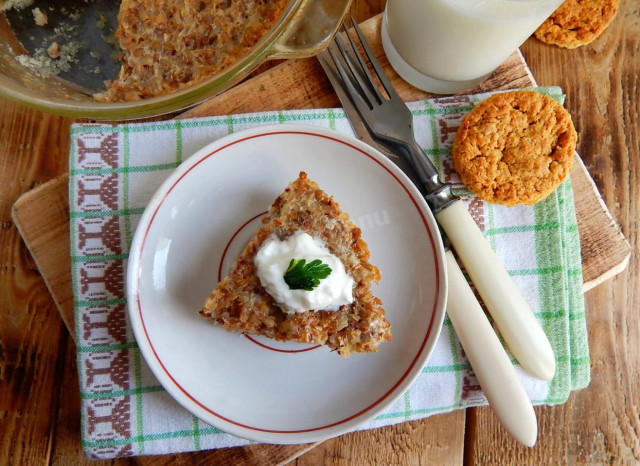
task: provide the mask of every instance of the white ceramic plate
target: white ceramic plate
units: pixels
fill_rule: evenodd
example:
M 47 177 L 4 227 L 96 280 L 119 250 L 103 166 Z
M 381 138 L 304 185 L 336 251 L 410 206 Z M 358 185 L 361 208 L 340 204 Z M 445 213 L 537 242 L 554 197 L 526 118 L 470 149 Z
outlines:
M 446 297 L 444 255 L 436 223 L 421 196 L 402 173 L 380 153 L 361 142 L 332 131 L 297 125 L 280 125 L 239 132 L 212 143 L 185 161 L 159 189 L 144 212 L 133 241 L 127 277 L 130 316 L 137 342 L 149 366 L 166 390 L 182 405 L 200 419 L 227 432 L 247 439 L 272 443 L 303 443 L 326 439 L 351 430 L 375 416 L 402 394 L 419 374 L 437 340 L 443 319 Z M 257 229 L 260 216 L 301 170 L 328 192 L 361 228 L 371 251 L 371 262 L 379 267 L 383 278 L 373 291 L 382 300 L 392 327 L 393 341 L 381 345 L 378 353 L 351 355 L 347 360 L 325 348 L 228 333 L 204 320 L 198 313 L 205 299 Z

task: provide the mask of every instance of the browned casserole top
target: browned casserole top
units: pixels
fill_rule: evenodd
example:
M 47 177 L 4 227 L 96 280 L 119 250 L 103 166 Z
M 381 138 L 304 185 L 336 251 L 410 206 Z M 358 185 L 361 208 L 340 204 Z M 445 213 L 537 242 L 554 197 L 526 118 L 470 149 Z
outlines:
M 97 100 L 110 102 L 129 101 L 163 95 L 198 82 L 229 66 L 247 53 L 252 46 L 270 29 L 285 8 L 286 0 L 125 0 L 120 5 L 116 37 L 122 50 L 122 65 L 118 78 L 107 83 L 107 91 L 95 96 Z

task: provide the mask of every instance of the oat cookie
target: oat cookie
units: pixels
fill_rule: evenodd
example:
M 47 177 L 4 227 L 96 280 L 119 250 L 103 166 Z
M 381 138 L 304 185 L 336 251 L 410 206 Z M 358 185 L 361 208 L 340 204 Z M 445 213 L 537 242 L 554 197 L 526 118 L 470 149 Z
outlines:
M 608 26 L 614 18 L 617 12 L 620 0 L 566 0 L 535 32 L 535 36 L 540 40 L 546 43 L 572 49 L 589 43 L 598 37 Z
M 567 176 L 572 168 L 577 135 L 569 114 L 562 106 L 550 97 L 534 91 L 511 91 L 494 95 L 479 104 L 466 116 L 456 134 L 452 152 L 454 168 L 467 188 L 476 195 L 488 202 L 513 206 L 519 204 L 531 205 L 547 197 Z

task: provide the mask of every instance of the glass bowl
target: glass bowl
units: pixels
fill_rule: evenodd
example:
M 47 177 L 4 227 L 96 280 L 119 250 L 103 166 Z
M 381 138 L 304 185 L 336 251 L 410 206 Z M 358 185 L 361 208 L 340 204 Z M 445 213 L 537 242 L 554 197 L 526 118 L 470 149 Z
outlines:
M 5 15 L 0 14 L 0 95 L 37 109 L 65 116 L 98 120 L 126 120 L 143 118 L 181 111 L 198 104 L 226 90 L 240 81 L 259 65 L 271 59 L 303 58 L 313 56 L 326 47 L 339 27 L 351 4 L 351 0 L 291 0 L 276 23 L 267 33 L 243 58 L 207 79 L 196 84 L 162 96 L 129 102 L 105 103 L 94 100 L 92 94 L 100 89 L 91 90 L 57 76 L 42 77 L 18 62 L 15 56 L 27 53 L 10 22 Z

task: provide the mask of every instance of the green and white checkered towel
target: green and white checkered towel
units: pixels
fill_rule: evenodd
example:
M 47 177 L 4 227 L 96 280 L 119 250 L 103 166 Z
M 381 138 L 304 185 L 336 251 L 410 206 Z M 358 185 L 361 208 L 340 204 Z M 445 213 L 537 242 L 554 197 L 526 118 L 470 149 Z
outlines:
M 159 185 L 184 159 L 212 141 L 237 130 L 268 124 L 297 122 L 353 134 L 342 109 L 327 109 L 238 115 L 163 122 L 112 125 L 78 124 L 71 128 L 70 181 L 71 242 L 79 375 L 82 403 L 82 444 L 88 457 L 102 458 L 169 453 L 243 445 L 250 442 L 227 434 L 200 421 L 179 406 L 157 382 L 141 356 L 128 321 L 124 283 L 131 239 L 144 208 Z M 503 264 L 524 294 L 549 337 L 556 355 L 557 372 L 550 384 L 533 378 L 516 368 L 534 404 L 556 404 L 566 401 L 571 390 L 585 387 L 590 380 L 589 359 L 582 288 L 580 246 L 570 180 L 538 205 L 511 208 L 486 204 L 466 192 L 451 169 L 450 148 L 456 130 L 464 115 L 488 94 L 427 100 L 411 103 L 417 140 L 447 180 L 453 182 Z M 486 403 L 449 320 L 445 319 L 443 330 L 431 358 L 414 385 L 391 407 L 361 428 L 368 429 Z M 559 88 L 539 88 L 561 102 L 563 97 Z

